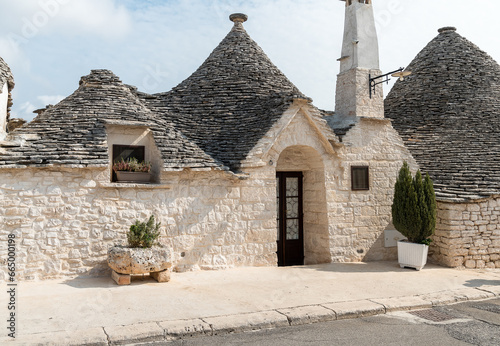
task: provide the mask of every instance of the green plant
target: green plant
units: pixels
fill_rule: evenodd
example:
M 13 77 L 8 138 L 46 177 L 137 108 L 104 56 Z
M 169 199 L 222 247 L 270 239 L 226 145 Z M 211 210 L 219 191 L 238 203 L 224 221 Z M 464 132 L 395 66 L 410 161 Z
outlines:
M 434 234 L 436 222 L 436 203 L 435 194 L 432 181 L 428 175 L 423 179 L 419 170 L 413 179 L 408 164 L 404 162 L 395 185 L 394 198 L 392 206 L 392 212 L 393 224 L 399 232 L 409 239 L 407 240 L 414 243 L 430 244 L 431 240 L 430 237 Z
M 122 158 L 119 160 L 115 161 L 113 165 L 113 169 L 115 172 L 118 171 L 141 172 L 150 172 L 151 168 L 151 163 L 144 161 L 140 161 L 140 162 L 135 158 L 132 157 L 125 160 Z
M 161 223 L 155 223 L 155 219 L 153 215 L 151 215 L 147 222 L 141 222 L 137 219 L 134 224 L 130 226 L 129 233 L 128 231 L 127 236 L 128 242 L 130 247 L 137 248 L 151 248 L 155 243 L 160 234 L 160 229 Z

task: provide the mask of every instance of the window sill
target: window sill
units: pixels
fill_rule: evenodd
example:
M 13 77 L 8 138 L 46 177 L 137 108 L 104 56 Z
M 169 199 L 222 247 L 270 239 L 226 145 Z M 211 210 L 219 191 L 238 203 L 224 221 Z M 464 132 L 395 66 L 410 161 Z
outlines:
M 115 189 L 171 189 L 171 185 L 164 184 L 158 183 L 126 183 L 111 182 L 107 183 L 100 183 L 100 187 L 104 188 Z

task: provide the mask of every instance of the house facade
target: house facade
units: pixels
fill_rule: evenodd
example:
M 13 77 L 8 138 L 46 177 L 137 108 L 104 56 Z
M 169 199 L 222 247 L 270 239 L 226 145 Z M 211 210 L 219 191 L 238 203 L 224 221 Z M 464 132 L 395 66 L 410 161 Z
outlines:
M 242 266 L 272 266 L 395 259 L 395 242 L 386 242 L 386 234 L 392 235 L 391 206 L 397 172 L 405 159 L 416 169 L 416 164 L 390 120 L 384 118 L 382 86 L 378 84 L 370 96 L 369 76 L 380 75 L 373 11 L 370 1 L 347 1 L 346 20 L 335 112 L 321 111 L 286 78 L 245 31 L 243 24 L 248 18 L 242 14 L 231 15 L 232 29 L 197 71 L 171 91 L 149 95 L 121 82 L 110 70 L 95 70 L 81 79 L 78 89 L 64 100 L 41 111 L 33 121 L 9 133 L 0 145 L 0 230 L 2 239 L 14 233 L 17 243 L 17 274 L 20 279 L 52 278 L 68 275 L 101 275 L 107 272 L 106 254 L 110 246 L 125 241 L 128 228 L 137 219 L 144 219 L 153 213 L 162 224 L 161 242 L 172 250 L 173 270 L 221 269 Z M 116 159 L 132 156 L 152 163 L 152 175 L 150 184 L 118 182 L 111 168 Z M 0 279 L 6 279 L 6 268 L 1 267 Z M 366 25 L 373 31 L 366 35 Z M 2 256 L 8 251 L 2 246 Z

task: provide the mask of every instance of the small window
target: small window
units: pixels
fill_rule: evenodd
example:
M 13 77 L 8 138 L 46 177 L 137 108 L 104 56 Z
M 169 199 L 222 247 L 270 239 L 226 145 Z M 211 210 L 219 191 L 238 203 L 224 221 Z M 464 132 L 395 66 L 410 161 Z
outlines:
M 135 157 L 139 161 L 145 161 L 145 146 L 140 146 L 118 145 L 113 145 L 113 162 L 130 159 Z
M 141 146 L 119 145 L 113 145 L 113 163 L 118 161 L 130 159 L 135 158 L 140 162 L 145 160 L 145 146 Z M 112 170 L 112 181 L 115 182 L 117 181 L 116 173 Z
M 351 180 L 352 190 L 369 190 L 369 167 L 367 166 L 352 166 L 351 169 Z

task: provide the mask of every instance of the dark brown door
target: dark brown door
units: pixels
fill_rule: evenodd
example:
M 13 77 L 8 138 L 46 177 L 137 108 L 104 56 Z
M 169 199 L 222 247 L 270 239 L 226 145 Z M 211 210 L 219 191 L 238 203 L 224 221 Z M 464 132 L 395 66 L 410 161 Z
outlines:
M 302 189 L 303 177 L 302 172 L 277 172 L 276 180 L 277 184 L 277 222 L 278 228 L 277 232 L 278 262 L 279 266 L 303 265 L 304 261 L 303 222 L 303 210 Z

